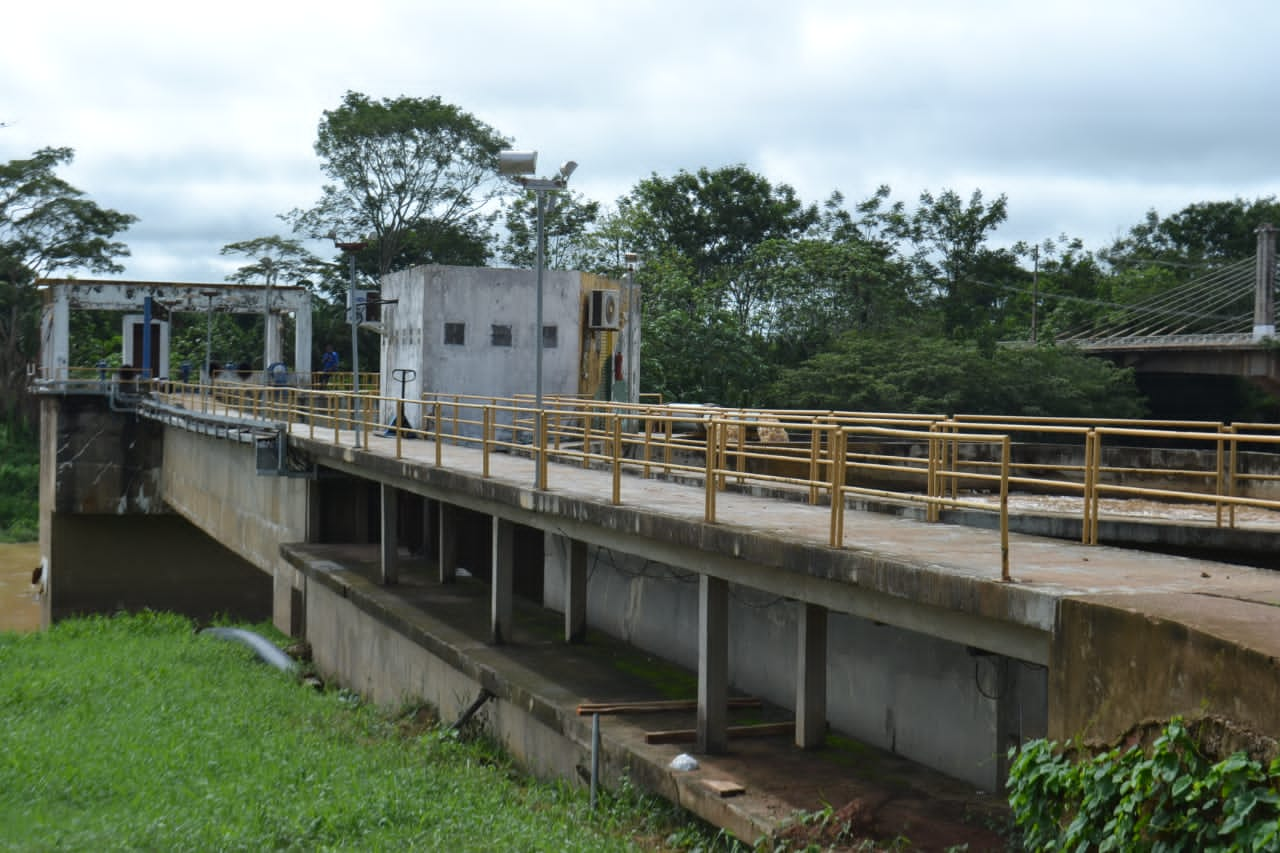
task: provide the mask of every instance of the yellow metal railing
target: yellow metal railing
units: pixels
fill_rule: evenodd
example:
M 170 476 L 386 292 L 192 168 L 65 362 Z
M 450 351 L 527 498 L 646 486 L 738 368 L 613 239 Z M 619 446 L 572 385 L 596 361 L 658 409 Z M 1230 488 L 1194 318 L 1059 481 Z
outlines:
M 494 453 L 529 456 L 538 467 L 538 482 L 554 488 L 547 475 L 549 462 L 612 472 L 612 502 L 622 503 L 624 476 L 673 478 L 700 483 L 706 491 L 705 519 L 715 522 L 717 494 L 729 488 L 767 490 L 831 507 L 829 545 L 842 548 L 845 506 L 850 499 L 863 497 L 923 505 L 925 519 L 938 522 L 945 508 L 991 511 L 1000 517 L 1002 578 L 1008 576 L 1008 510 L 1011 491 L 1059 496 L 1079 505 L 1083 543 L 1097 544 L 1099 520 L 1128 499 L 1207 507 L 1216 526 L 1237 526 L 1239 509 L 1251 508 L 1264 513 L 1280 510 L 1280 500 L 1247 492 L 1280 481 L 1280 463 L 1275 473 L 1240 470 L 1244 451 L 1280 457 L 1280 425 L 1181 421 L 1139 421 L 749 409 L 665 405 L 659 402 L 621 403 L 560 396 L 545 397 L 541 413 L 534 410 L 533 398 L 431 393 L 408 399 L 380 395 L 373 387 L 357 395 L 337 387 L 277 387 L 231 382 L 206 386 L 168 382 L 155 385 L 191 410 L 285 421 L 311 438 L 338 443 L 358 433 L 363 447 L 373 438 L 394 438 L 373 448 L 403 456 L 405 439 L 434 441 L 434 464 L 441 465 L 446 445 L 479 449 L 481 475 L 490 477 Z M 1059 447 L 1061 459 L 1023 458 L 1018 447 Z M 1149 455 L 1147 462 L 1117 464 L 1122 441 Z M 536 417 L 543 418 L 545 430 L 536 430 Z

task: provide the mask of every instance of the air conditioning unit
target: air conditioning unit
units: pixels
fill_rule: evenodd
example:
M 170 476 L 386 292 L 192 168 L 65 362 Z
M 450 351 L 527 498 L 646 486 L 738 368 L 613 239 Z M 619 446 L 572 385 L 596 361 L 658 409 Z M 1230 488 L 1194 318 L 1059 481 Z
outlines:
M 619 309 L 617 292 L 609 290 L 594 290 L 590 292 L 589 328 L 615 330 L 619 328 Z

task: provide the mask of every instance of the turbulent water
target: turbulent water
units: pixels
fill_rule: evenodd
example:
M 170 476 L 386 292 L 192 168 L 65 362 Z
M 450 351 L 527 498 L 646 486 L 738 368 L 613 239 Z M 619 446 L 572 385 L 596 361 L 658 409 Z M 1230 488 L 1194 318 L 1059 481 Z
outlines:
M 32 571 L 39 563 L 39 547 L 37 543 L 0 544 L 0 631 L 30 631 L 39 629 L 41 607 L 31 583 Z

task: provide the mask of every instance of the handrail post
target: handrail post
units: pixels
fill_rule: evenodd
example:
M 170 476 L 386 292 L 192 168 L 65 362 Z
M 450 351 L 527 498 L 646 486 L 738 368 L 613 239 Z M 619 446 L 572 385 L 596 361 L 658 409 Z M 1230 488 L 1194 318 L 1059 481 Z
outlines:
M 1093 434 L 1093 453 L 1090 465 L 1092 476 L 1092 483 L 1090 501 L 1091 507 L 1089 517 L 1090 529 L 1087 544 L 1098 545 L 1098 537 L 1102 467 L 1102 435 L 1095 430 Z
M 490 445 L 493 429 L 494 412 L 491 406 L 483 406 L 482 411 L 482 477 L 486 479 L 490 477 Z
M 832 435 L 830 450 L 832 458 L 831 503 L 830 530 L 829 545 L 834 548 L 843 548 L 844 530 L 844 490 L 847 460 L 847 432 L 838 425 Z
M 1000 523 L 1001 545 L 1001 582 L 1007 582 L 1011 580 L 1009 568 L 1009 535 L 1008 512 L 1009 484 L 1011 457 L 1011 441 L 1009 435 L 1004 435 L 1002 442 L 1002 449 L 1000 487 Z
M 816 418 L 810 429 L 810 453 L 809 468 L 810 494 L 809 501 L 811 505 L 817 505 L 820 497 L 817 483 L 819 468 L 819 455 L 821 443 L 821 433 L 818 427 Z
M 1221 499 L 1225 493 L 1225 440 L 1220 437 L 1215 444 L 1216 452 L 1215 503 L 1215 526 L 1221 529 L 1223 522 L 1223 503 Z M 1223 425 L 1219 424 L 1219 435 L 1221 436 L 1224 430 Z
M 442 403 L 438 397 L 434 402 L 433 406 L 434 410 L 435 454 L 434 463 L 436 467 L 440 467 L 442 463 L 442 447 L 443 443 L 442 432 Z
M 1083 482 L 1082 495 L 1083 503 L 1081 544 L 1090 544 L 1090 536 L 1092 512 L 1093 477 L 1093 445 L 1095 438 L 1095 431 L 1091 428 L 1085 435 L 1082 465 Z
M 937 522 L 940 517 L 938 501 L 941 497 L 939 485 L 939 458 L 943 452 L 943 441 L 936 422 L 929 425 L 930 436 L 928 446 L 928 452 L 926 482 L 926 496 L 928 500 L 926 506 L 926 522 Z
M 402 459 L 402 439 L 404 427 L 404 399 L 397 399 L 395 425 L 395 457 L 397 460 Z
M 357 410 L 361 419 L 359 427 L 362 437 L 362 447 L 367 451 L 369 448 L 370 426 L 370 417 L 365 411 L 364 405 L 359 405 Z
M 621 477 L 623 452 L 621 434 L 622 416 L 614 413 L 612 429 L 613 458 L 612 463 L 613 468 L 612 501 L 614 505 L 621 505 Z
M 1238 469 L 1238 454 L 1239 440 L 1236 428 L 1232 424 L 1230 431 L 1232 435 L 1230 449 L 1230 457 L 1227 477 L 1228 495 L 1232 498 L 1236 498 L 1236 473 Z M 1233 500 L 1229 508 L 1229 526 L 1234 529 L 1236 524 L 1236 505 Z
M 588 469 L 590 465 L 590 448 L 592 428 L 592 416 L 589 404 L 584 411 L 583 424 L 582 465 L 583 469 Z
M 704 481 L 705 495 L 704 520 L 708 523 L 714 523 L 716 512 L 716 448 L 718 431 L 716 421 L 713 419 L 708 422 L 706 432 L 706 443 L 704 457 L 705 476 Z
M 643 471 L 643 478 L 646 479 L 650 478 L 651 472 L 650 462 L 651 456 L 652 428 L 652 420 L 646 415 L 644 419 Z
M 540 491 L 547 489 L 548 458 L 545 425 L 545 412 L 539 409 L 535 414 L 536 435 L 538 441 L 535 461 L 536 465 L 536 477 L 535 488 Z
M 745 419 L 745 415 L 740 416 L 738 435 L 737 438 L 737 458 L 735 468 L 740 473 L 737 481 L 740 486 L 745 482 L 745 477 L 741 475 L 745 473 L 746 465 L 746 457 L 745 453 L 746 441 L 745 437 L 747 428 L 747 424 Z

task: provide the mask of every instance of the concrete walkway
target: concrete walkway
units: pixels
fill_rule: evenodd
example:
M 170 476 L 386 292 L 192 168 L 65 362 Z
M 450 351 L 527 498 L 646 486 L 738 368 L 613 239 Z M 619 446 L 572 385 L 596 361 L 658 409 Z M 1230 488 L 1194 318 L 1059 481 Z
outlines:
M 1229 564 L 1105 546 L 1088 546 L 1058 539 L 1010 534 L 1010 573 L 1023 601 L 1019 618 L 1027 625 L 1051 632 L 1058 600 L 1070 596 L 1179 594 L 1239 602 L 1244 605 L 1280 606 L 1280 573 Z M 844 548 L 878 562 L 913 566 L 930 573 L 1000 584 L 999 536 L 993 531 L 964 526 L 924 522 L 877 513 L 847 511 L 844 523 Z M 829 538 L 830 508 L 792 501 L 766 499 L 727 491 L 716 496 L 716 526 L 744 529 L 773 538 L 825 546 Z M 690 522 L 701 522 L 704 517 L 704 491 L 701 487 L 623 473 L 621 505 Z M 610 472 L 554 463 L 548 466 L 548 492 L 600 503 L 611 501 L 612 477 Z M 533 490 L 534 466 L 529 458 L 503 453 L 490 454 L 490 478 Z M 479 475 L 483 467 L 481 450 L 447 443 L 441 449 L 442 466 Z M 352 451 L 353 434 L 343 431 L 338 442 L 352 461 L 364 452 L 394 458 L 395 438 L 371 436 L 368 450 Z M 401 441 L 401 458 L 416 465 L 435 466 L 434 441 Z M 316 440 L 330 439 L 332 431 L 320 430 Z M 294 426 L 293 434 L 301 438 L 308 430 Z
M 818 813 L 828 806 L 855 814 L 853 832 L 889 841 L 899 836 L 910 838 L 912 849 L 937 850 L 968 842 L 970 850 L 1003 850 L 1005 844 L 992 827 L 1002 826 L 1008 817 L 1000 794 L 983 792 L 895 755 L 849 739 L 830 736 L 821 750 L 796 749 L 788 735 L 732 739 L 727 755 L 698 755 L 699 768 L 688 773 L 670 770 L 670 761 L 693 745 L 652 745 L 645 742 L 646 731 L 693 728 L 693 711 L 601 715 L 603 767 L 626 768 L 631 780 L 748 841 L 780 831 L 802 813 Z M 294 545 L 284 548 L 287 560 L 315 581 L 325 584 L 350 602 L 409 637 L 455 668 L 584 749 L 590 744 L 591 718 L 575 713 L 581 702 L 631 702 L 696 697 L 696 675 L 593 631 L 582 644 L 567 645 L 558 638 L 563 627 L 560 616 L 531 602 L 518 602 L 512 642 L 497 647 L 489 643 L 489 585 L 462 577 L 453 584 L 437 583 L 434 565 L 403 553 L 400 582 L 390 587 L 377 585 L 378 546 Z M 788 710 L 765 704 L 762 708 L 731 711 L 732 726 L 791 720 Z M 715 785 L 730 781 L 744 790 L 732 796 L 721 796 Z M 579 774 L 585 782 L 590 769 L 580 764 Z M 607 777 L 601 784 L 615 787 L 619 780 Z

